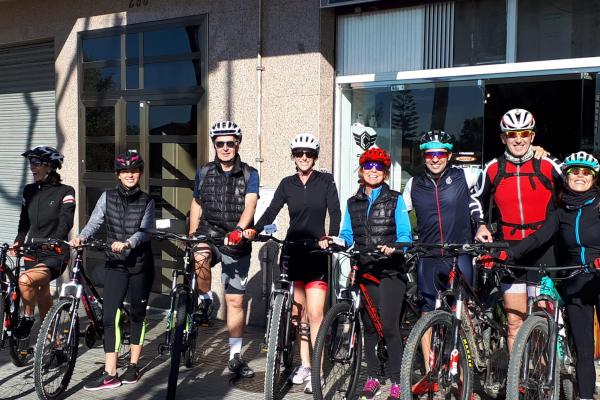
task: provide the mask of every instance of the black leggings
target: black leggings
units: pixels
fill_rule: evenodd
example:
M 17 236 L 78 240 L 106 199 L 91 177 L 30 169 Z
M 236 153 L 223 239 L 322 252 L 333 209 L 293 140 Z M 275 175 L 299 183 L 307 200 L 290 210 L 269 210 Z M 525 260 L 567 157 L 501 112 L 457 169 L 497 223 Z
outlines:
M 389 358 L 385 365 L 385 370 L 383 378 L 388 378 L 393 382 L 399 381 L 403 347 L 400 331 L 400 320 L 402 307 L 406 290 L 406 283 L 395 270 L 392 276 L 385 273 L 375 275 L 381 280 L 379 284 L 369 281 L 365 285 L 380 315 L 383 327 L 383 331 L 387 346 Z M 379 361 L 376 354 L 376 347 L 379 340 L 374 326 L 364 307 L 363 307 L 362 316 L 365 337 L 364 341 L 365 349 L 364 349 L 368 375 L 374 377 L 379 376 Z
M 148 300 L 154 277 L 154 268 L 147 268 L 142 272 L 135 274 L 131 274 L 124 268 L 105 268 L 105 276 L 103 296 L 103 300 L 104 350 L 107 353 L 118 352 L 120 347 L 121 340 L 116 339 L 121 337 L 121 333 L 118 329 L 121 316 L 120 308 L 124 301 L 129 290 L 130 309 L 130 316 L 129 314 L 130 326 L 131 344 L 143 344 L 146 327 L 145 319 Z

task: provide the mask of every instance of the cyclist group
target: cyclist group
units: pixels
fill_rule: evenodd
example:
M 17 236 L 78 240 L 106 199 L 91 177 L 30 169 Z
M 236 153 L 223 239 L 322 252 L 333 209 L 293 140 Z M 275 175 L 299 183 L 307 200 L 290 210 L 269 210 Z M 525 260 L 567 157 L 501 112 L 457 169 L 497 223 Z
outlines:
M 189 234 L 207 235 L 211 241 L 197 246 L 195 253 L 199 310 L 193 321 L 205 322 L 212 314 L 211 267 L 221 263 L 221 281 L 224 287 L 230 353 L 228 366 L 231 372 L 250 379 L 255 373 L 241 356 L 244 321 L 244 300 L 250 264 L 251 241 L 287 204 L 290 220 L 286 241 L 310 240 L 325 250 L 336 236 L 357 250 L 378 250 L 385 258 L 360 257 L 361 267 L 371 275 L 369 292 L 379 312 L 390 356 L 382 375 L 376 354 L 377 336 L 369 318 L 364 318 L 365 354 L 368 376 L 359 398 L 367 400 L 377 397 L 389 380 L 388 399 L 400 399 L 399 377 L 403 349 L 399 320 L 407 283 L 405 264 L 393 244 L 413 241 L 409 213 L 414 209 L 420 241 L 426 243 L 466 243 L 502 240 L 510 242 L 510 249 L 486 258 L 527 265 L 588 264 L 600 269 L 600 194 L 596 182 L 600 167 L 597 159 L 584 152 L 574 153 L 560 163 L 532 144 L 536 134 L 534 116 L 525 109 L 511 109 L 503 115 L 500 124 L 500 138 L 505 146 L 505 153 L 486 164 L 484 170 L 450 167 L 455 139 L 441 130 L 424 133 L 420 145 L 425 167 L 424 172 L 409 179 L 401 195 L 386 183 L 392 163 L 388 153 L 376 147 L 367 150 L 359 157 L 359 190 L 348 199 L 343 217 L 333 176 L 315 169 L 320 149 L 318 138 L 305 132 L 295 136 L 290 146 L 296 173 L 281 180 L 267 209 L 255 224 L 254 215 L 259 195 L 259 174 L 239 157 L 242 131 L 233 121 L 218 122 L 209 130 L 216 159 L 197 169 L 190 212 Z M 139 381 L 138 363 L 144 338 L 146 305 L 154 277 L 149 235 L 138 230 L 154 225 L 154 202 L 138 185 L 145 165 L 137 152 L 129 151 L 115 159 L 118 186 L 102 194 L 85 228 L 69 243 L 74 247 L 93 236 L 104 223 L 112 252 L 107 253 L 105 273 L 105 369 L 102 375 L 84 387 L 90 391 Z M 15 245 L 22 245 L 26 236 L 65 239 L 73 225 L 75 202 L 73 187 L 61 184 L 57 171 L 63 163 L 63 156 L 51 147 L 38 147 L 23 154 L 28 159 L 35 182 L 24 187 L 22 211 Z M 305 245 L 288 249 L 290 278 L 294 283 L 294 313 L 299 325 L 301 364 L 290 377 L 293 384 L 305 384 L 305 393 L 311 393 L 311 350 L 323 318 L 328 288 L 328 260 L 324 253 L 310 252 Z M 591 399 L 595 388 L 593 318 L 600 295 L 599 278 L 592 274 L 581 275 L 560 286 L 571 318 L 579 322 L 570 326 L 577 353 L 577 383 L 580 399 Z M 34 307 L 37 300 L 41 319 L 52 304 L 48 283 L 63 272 L 68 260 L 69 249 L 40 253 L 19 280 L 25 307 L 17 334 L 27 336 L 33 324 Z M 535 293 L 539 277 L 533 273 L 515 272 L 512 277 L 501 280 L 507 319 L 509 351 L 527 312 L 528 293 Z M 442 248 L 421 255 L 417 268 L 419 289 L 423 299 L 422 314 L 434 310 L 437 291 L 447 285 L 449 268 Z M 117 375 L 119 308 L 129 290 L 131 306 L 131 360 L 123 374 Z M 470 281 L 475 275 L 471 257 L 464 255 L 457 260 L 462 274 Z M 330 228 L 324 229 L 327 215 Z

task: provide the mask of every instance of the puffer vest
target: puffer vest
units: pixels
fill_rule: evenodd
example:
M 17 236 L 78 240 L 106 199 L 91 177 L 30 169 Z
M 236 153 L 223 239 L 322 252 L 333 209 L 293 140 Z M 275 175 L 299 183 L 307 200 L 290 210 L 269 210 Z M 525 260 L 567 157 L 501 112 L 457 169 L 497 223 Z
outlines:
M 106 190 L 106 210 L 105 221 L 107 229 L 107 243 L 111 244 L 116 241 L 124 242 L 139 230 L 146 208 L 152 198 L 141 190 L 134 194 L 129 196 L 119 193 L 119 189 Z M 152 266 L 152 254 L 150 242 L 146 241 L 135 248 L 126 250 L 119 254 L 111 252 L 107 252 L 107 266 L 112 267 L 126 267 L 133 273 L 139 272 L 148 265 Z
M 216 245 L 222 253 L 236 257 L 244 256 L 251 253 L 251 243 L 245 240 L 236 246 L 226 246 L 222 244 L 227 233 L 234 231 L 245 208 L 246 182 L 242 168 L 248 168 L 237 155 L 233 169 L 227 175 L 222 169 L 218 161 L 214 161 L 208 164 L 210 166 L 200 188 L 200 198 L 202 214 L 197 233 L 211 237 Z
M 375 249 L 377 245 L 388 244 L 393 244 L 396 240 L 396 229 L 395 212 L 399 194 L 397 191 L 390 190 L 388 185 L 384 183 L 381 190 L 380 194 L 372 205 L 367 216 L 367 212 L 369 205 L 369 200 L 362 187 L 357 194 L 348 200 L 348 207 L 356 249 L 360 251 L 366 249 Z

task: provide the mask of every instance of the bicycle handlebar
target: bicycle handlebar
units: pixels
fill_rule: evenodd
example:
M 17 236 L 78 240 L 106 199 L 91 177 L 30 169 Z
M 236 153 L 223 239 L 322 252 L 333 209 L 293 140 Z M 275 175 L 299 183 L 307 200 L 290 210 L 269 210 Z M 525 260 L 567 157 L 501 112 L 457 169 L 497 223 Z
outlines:
M 177 240 L 191 245 L 199 243 L 204 243 L 208 242 L 212 243 L 214 241 L 211 237 L 204 235 L 190 236 L 183 234 L 178 234 L 170 232 L 158 230 L 151 228 L 140 228 L 139 231 L 150 234 L 159 240 L 167 240 L 165 239 Z

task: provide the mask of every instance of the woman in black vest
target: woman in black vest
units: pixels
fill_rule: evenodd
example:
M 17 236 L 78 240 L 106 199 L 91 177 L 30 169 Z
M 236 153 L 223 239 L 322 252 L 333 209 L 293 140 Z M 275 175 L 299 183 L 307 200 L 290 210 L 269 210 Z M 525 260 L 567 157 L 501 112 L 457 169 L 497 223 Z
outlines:
M 30 238 L 43 238 L 66 239 L 69 232 L 73 225 L 75 206 L 74 189 L 70 186 L 61 184 L 61 177 L 56 171 L 62 167 L 63 157 L 55 148 L 44 146 L 39 146 L 22 154 L 28 161 L 34 179 L 34 183 L 26 185 L 23 191 L 22 206 L 18 228 L 18 234 L 15 240 L 14 247 L 19 247 L 24 243 L 26 236 Z M 53 302 L 50 292 L 49 283 L 61 275 L 67 264 L 69 252 L 66 246 L 58 251 L 62 254 L 56 252 L 38 251 L 34 261 L 26 261 L 27 271 L 21 273 L 19 280 L 19 287 L 21 292 L 24 308 L 24 315 L 15 332 L 16 337 L 27 337 L 34 322 L 34 310 L 37 299 L 40 317 L 42 321 Z
M 378 341 L 376 331 L 369 317 L 363 311 L 363 320 L 365 336 L 365 355 L 368 377 L 360 398 L 366 400 L 375 398 L 381 391 L 381 384 L 390 379 L 389 399 L 400 399 L 399 386 L 395 383 L 399 380 L 402 352 L 402 342 L 400 334 L 400 315 L 406 289 L 406 278 L 402 267 L 403 263 L 402 257 L 394 255 L 394 242 L 408 242 L 412 240 L 410 223 L 407 210 L 401 194 L 394 191 L 384 182 L 388 177 L 392 159 L 381 149 L 373 148 L 363 153 L 359 160 L 360 165 L 359 176 L 361 185 L 357 193 L 349 199 L 340 234 L 348 246 L 353 245 L 356 250 L 365 251 L 378 249 L 391 258 L 378 261 L 361 256 L 361 270 L 367 270 L 379 282 L 371 281 L 365 284 L 380 315 L 390 358 L 385 366 L 385 375 L 378 378 L 379 362 L 375 352 Z
M 149 235 L 138 230 L 142 228 L 152 228 L 154 224 L 154 200 L 139 188 L 140 178 L 143 172 L 144 162 L 135 150 L 129 150 L 126 154 L 120 155 L 115 159 L 115 167 L 119 184 L 115 189 L 108 190 L 101 195 L 87 224 L 78 237 L 71 241 L 71 246 L 76 246 L 94 235 L 104 222 L 106 224 L 107 240 L 111 247 L 111 252 L 107 252 L 103 295 L 104 303 L 104 314 L 103 318 L 104 334 L 105 370 L 97 379 L 87 384 L 84 388 L 92 391 L 117 387 L 122 384 L 135 383 L 139 380 L 140 374 L 137 364 L 141 353 L 146 327 L 145 319 L 147 302 L 154 278 L 154 268 Z M 120 346 L 115 329 L 119 329 L 120 309 L 128 291 L 130 298 L 131 361 L 119 380 L 117 373 L 117 356 Z

